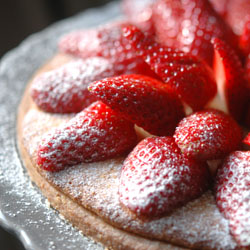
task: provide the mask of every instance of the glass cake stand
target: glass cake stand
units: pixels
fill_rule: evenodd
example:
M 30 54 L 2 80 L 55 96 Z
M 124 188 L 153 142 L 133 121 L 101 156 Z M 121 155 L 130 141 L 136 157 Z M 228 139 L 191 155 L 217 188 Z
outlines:
M 26 249 L 38 250 L 51 249 L 69 250 L 78 249 L 103 249 L 103 246 L 94 242 L 83 235 L 69 223 L 60 216 L 57 211 L 53 210 L 38 188 L 32 184 L 20 159 L 16 144 L 16 122 L 17 108 L 22 96 L 22 94 L 28 81 L 37 69 L 56 53 L 56 48 L 58 37 L 75 29 L 88 28 L 96 26 L 121 16 L 119 2 L 113 2 L 101 8 L 95 9 L 90 9 L 78 15 L 55 24 L 40 32 L 29 37 L 18 47 L 12 50 L 5 55 L 0 62 L 0 166 L 0 224 L 5 227 L 15 232 L 24 245 Z

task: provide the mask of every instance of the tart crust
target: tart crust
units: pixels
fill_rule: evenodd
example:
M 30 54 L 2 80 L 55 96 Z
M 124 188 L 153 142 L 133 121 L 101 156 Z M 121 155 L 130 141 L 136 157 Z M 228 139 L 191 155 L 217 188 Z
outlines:
M 117 193 L 119 176 L 122 165 L 122 158 L 95 163 L 77 165 L 56 173 L 50 173 L 40 169 L 36 164 L 36 148 L 43 134 L 47 132 L 50 128 L 57 126 L 61 123 L 70 119 L 73 115 L 59 115 L 46 113 L 38 109 L 32 100 L 29 94 L 29 90 L 30 84 L 28 84 L 18 110 L 17 135 L 18 146 L 22 160 L 33 182 L 38 186 L 54 208 L 75 226 L 85 234 L 97 241 L 101 242 L 106 246 L 115 249 L 148 249 L 152 250 L 161 249 L 181 249 L 185 248 L 214 249 L 236 249 L 237 246 L 230 234 L 227 220 L 222 217 L 217 208 L 211 191 L 209 191 L 199 198 L 178 209 L 168 216 L 158 219 L 144 220 L 140 219 L 122 207 L 119 202 Z M 72 57 L 61 54 L 58 54 L 38 71 L 35 76 L 41 73 L 55 68 L 73 59 Z

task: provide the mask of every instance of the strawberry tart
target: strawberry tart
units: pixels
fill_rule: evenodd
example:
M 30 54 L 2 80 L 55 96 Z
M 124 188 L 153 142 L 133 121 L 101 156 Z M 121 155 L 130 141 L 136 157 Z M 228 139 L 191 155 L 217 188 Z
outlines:
M 89 30 L 81 30 L 66 34 L 58 40 L 58 53 L 33 76 L 25 91 L 18 113 L 18 145 L 24 164 L 33 180 L 48 199 L 51 205 L 84 234 L 112 249 L 250 249 L 250 132 L 250 92 L 249 88 L 250 72 L 250 1 L 240 0 L 243 10 L 240 26 L 236 27 L 237 14 L 227 6 L 237 4 L 238 0 L 223 1 L 193 0 L 124 0 L 122 4 L 126 18 L 122 21 L 115 22 Z

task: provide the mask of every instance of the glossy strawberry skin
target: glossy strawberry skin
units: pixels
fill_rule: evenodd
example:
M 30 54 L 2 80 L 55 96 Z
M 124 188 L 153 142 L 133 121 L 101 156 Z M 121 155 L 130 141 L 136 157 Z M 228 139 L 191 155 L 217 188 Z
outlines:
M 95 57 L 82 60 L 77 60 L 68 63 L 54 70 L 41 74 L 33 80 L 31 88 L 31 96 L 38 107 L 47 112 L 56 113 L 74 113 L 79 112 L 96 100 L 96 98 L 90 94 L 87 88 L 89 83 L 116 74 L 109 62 L 105 59 L 100 57 Z
M 239 148 L 242 138 L 242 133 L 241 129 L 237 123 L 229 116 L 220 111 L 216 110 L 204 110 L 195 113 L 185 118 L 181 121 L 176 129 L 174 136 L 176 142 L 179 147 L 184 154 L 197 160 L 202 161 L 224 158 L 227 154 Z
M 90 92 L 109 106 L 114 110 L 127 119 L 148 131 L 149 132 L 156 135 L 171 135 L 174 131 L 175 127 L 179 121 L 184 115 L 183 107 L 178 97 L 170 87 L 162 84 L 162 82 L 152 78 L 140 75 L 123 75 L 118 77 L 108 78 L 90 84 L 89 88 Z
M 242 122 L 244 117 L 248 101 L 248 96 L 247 79 L 246 81 L 244 70 L 239 58 L 233 49 L 227 44 L 223 41 L 218 38 L 214 38 L 212 41 L 214 47 L 215 55 L 215 60 L 214 69 L 216 76 L 218 86 L 218 90 L 220 95 L 224 96 L 227 106 L 229 112 L 238 122 Z
M 38 148 L 37 161 L 38 166 L 45 170 L 53 172 L 59 171 L 69 166 L 85 162 L 94 162 L 104 160 L 118 156 L 129 151 L 136 143 L 137 137 L 134 129 L 134 125 L 120 117 L 112 110 L 107 106 L 101 102 L 95 102 L 77 115 L 68 122 L 60 127 L 53 130 L 43 138 Z
M 213 37 L 219 37 L 228 41 L 233 47 L 237 47 L 237 40 L 231 29 L 224 21 L 214 10 L 208 0 L 188 0 L 184 1 L 178 0 L 174 0 L 170 1 L 166 0 L 158 0 L 154 7 L 153 14 L 153 18 L 158 39 L 162 44 L 180 49 L 186 52 L 190 52 L 192 55 L 197 56 L 205 60 L 210 65 L 212 65 L 213 57 L 213 48 L 210 41 Z
M 174 89 L 184 102 L 188 104 L 194 110 L 202 109 L 216 94 L 216 85 L 213 74 L 209 66 L 195 57 L 177 50 L 163 46 L 155 42 L 149 37 L 144 35 L 137 27 L 131 25 L 123 27 L 124 35 L 131 43 L 138 53 L 158 76 L 162 79 L 165 84 L 169 85 Z
M 160 216 L 168 213 L 191 200 L 199 197 L 210 185 L 211 178 L 206 164 L 201 164 L 185 157 L 175 143 L 173 137 L 153 137 L 145 139 L 139 143 L 125 160 L 120 179 L 119 192 L 120 202 L 126 207 L 139 216 L 150 217 Z
M 250 204 L 250 185 L 249 187 L 250 179 L 250 151 L 243 152 L 237 151 L 230 154 L 225 160 L 223 164 L 219 169 L 216 178 L 215 192 L 217 205 L 220 210 L 229 221 L 231 233 L 241 247 L 245 247 L 250 246 L 250 220 L 249 216 Z
M 155 77 L 154 73 L 142 59 L 136 55 L 136 53 L 127 42 L 127 40 L 123 37 L 122 32 L 122 28 L 125 23 L 123 22 L 117 22 L 110 24 L 106 25 L 93 30 L 84 30 L 76 31 L 72 33 L 65 35 L 60 41 L 58 47 L 61 52 L 73 55 L 77 57 L 86 58 L 95 56 L 102 57 L 108 60 L 113 66 L 115 72 L 117 72 L 117 75 L 126 74 L 141 74 L 150 76 Z

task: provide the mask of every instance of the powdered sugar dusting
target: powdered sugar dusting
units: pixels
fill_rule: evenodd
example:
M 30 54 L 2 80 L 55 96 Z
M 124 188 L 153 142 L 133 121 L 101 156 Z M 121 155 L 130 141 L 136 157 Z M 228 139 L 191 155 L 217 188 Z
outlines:
M 69 166 L 84 162 L 94 162 L 106 159 L 109 159 L 115 156 L 121 155 L 131 150 L 135 145 L 137 141 L 137 137 L 134 128 L 134 124 L 122 118 L 118 115 L 110 108 L 105 104 L 100 101 L 95 102 L 78 114 L 67 123 L 63 124 L 58 128 L 51 131 L 42 138 L 38 148 L 37 164 L 42 168 L 51 171 L 57 171 Z
M 197 198 L 208 189 L 211 179 L 206 165 L 199 164 L 185 157 L 180 151 L 172 137 L 155 137 L 148 138 L 140 142 L 134 149 L 124 163 L 124 167 L 122 171 L 119 190 L 120 201 L 138 215 L 153 216 L 157 216 L 168 213 L 191 200 Z
M 46 111 L 54 113 L 64 113 L 79 112 L 97 99 L 86 89 L 91 82 L 102 79 L 106 77 L 116 75 L 111 64 L 108 60 L 100 57 L 94 57 L 83 60 L 79 59 L 68 63 L 54 70 L 42 74 L 35 78 L 32 83 L 31 94 L 33 99 L 40 108 Z
M 98 25 L 116 17 L 120 14 L 119 7 L 119 3 L 113 3 L 99 10 L 91 10 L 72 18 L 54 25 L 43 31 L 38 34 L 33 35 L 25 41 L 17 48 L 7 54 L 1 59 L 0 66 L 0 79 L 1 85 L 0 98 L 1 102 L 0 109 L 0 188 L 0 224 L 14 230 L 25 245 L 25 249 L 30 250 L 32 249 L 41 250 L 47 249 L 76 250 L 83 248 L 89 250 L 104 249 L 101 245 L 95 243 L 84 236 L 70 224 L 62 220 L 55 211 L 45 205 L 45 199 L 37 188 L 32 185 L 29 178 L 23 168 L 16 148 L 16 113 L 18 105 L 24 89 L 32 74 L 54 54 L 58 37 L 74 28 L 76 29 Z
M 249 216 L 250 210 L 250 190 L 249 186 L 250 180 L 250 151 L 245 152 L 237 151 L 228 156 L 223 165 L 219 170 L 217 175 L 216 198 L 217 202 L 220 209 L 230 221 L 230 227 L 233 234 L 241 246 L 250 246 L 250 220 Z
M 195 113 L 185 118 L 181 121 L 176 129 L 174 136 L 176 142 L 180 148 L 181 148 L 182 152 L 195 158 L 196 159 L 203 160 L 220 159 L 224 157 L 232 151 L 237 149 L 242 139 L 242 133 L 241 129 L 237 123 L 229 116 L 222 112 L 217 110 L 204 110 Z
M 178 243 L 186 244 L 186 246 L 200 248 L 201 246 L 209 248 L 226 249 L 234 249 L 236 245 L 229 233 L 228 225 L 227 221 L 223 218 L 216 207 L 212 193 L 208 192 L 198 199 L 175 211 L 169 216 L 149 221 L 142 221 L 126 211 L 120 206 L 118 195 L 118 188 L 123 159 L 114 159 L 102 162 L 81 164 L 56 173 L 41 172 L 48 180 L 84 206 L 100 216 L 110 223 L 125 230 L 157 239 L 169 241 L 173 243 Z M 37 114 L 33 113 L 34 122 L 42 123 L 46 128 L 46 122 L 44 125 L 41 112 L 37 111 Z M 25 137 L 30 135 L 28 129 L 32 130 L 36 130 L 36 126 L 31 127 L 26 122 Z M 51 116 L 51 120 L 56 123 L 57 116 Z M 35 146 L 35 143 L 25 146 Z

